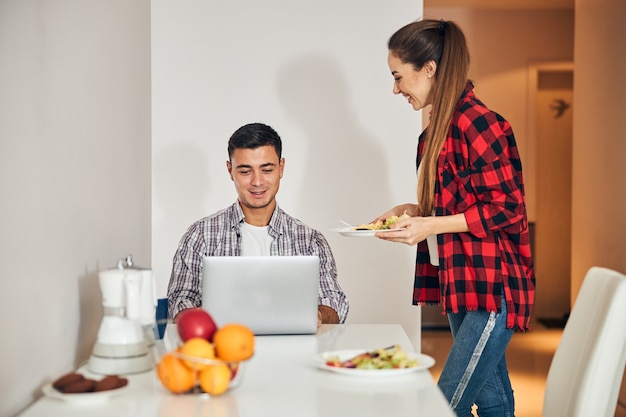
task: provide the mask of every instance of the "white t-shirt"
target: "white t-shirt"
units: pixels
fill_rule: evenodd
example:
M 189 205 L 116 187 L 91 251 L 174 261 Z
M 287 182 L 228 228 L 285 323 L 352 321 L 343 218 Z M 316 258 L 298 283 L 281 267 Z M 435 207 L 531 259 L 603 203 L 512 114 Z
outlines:
M 273 240 L 273 237 L 269 235 L 268 230 L 269 226 L 254 226 L 247 223 L 243 222 L 241 226 L 242 240 L 241 256 L 270 256 L 270 247 Z
M 439 266 L 439 262 L 437 242 L 437 235 L 428 235 L 426 239 L 430 258 L 430 263 L 434 266 Z M 417 174 L 417 180 L 419 185 L 422 165 L 421 162 L 418 167 Z

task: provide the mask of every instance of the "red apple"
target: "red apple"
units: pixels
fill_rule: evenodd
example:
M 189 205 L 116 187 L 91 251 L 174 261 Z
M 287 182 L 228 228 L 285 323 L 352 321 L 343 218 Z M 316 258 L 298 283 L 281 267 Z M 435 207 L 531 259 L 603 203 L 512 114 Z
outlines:
M 217 329 L 217 326 L 210 314 L 205 310 L 201 308 L 193 308 L 191 309 L 183 310 L 177 317 L 176 321 L 179 335 L 182 341 L 184 342 L 194 337 L 200 337 L 212 342 L 213 336 Z
M 229 366 L 231 370 L 231 381 L 235 378 L 239 369 L 239 363 L 230 363 Z

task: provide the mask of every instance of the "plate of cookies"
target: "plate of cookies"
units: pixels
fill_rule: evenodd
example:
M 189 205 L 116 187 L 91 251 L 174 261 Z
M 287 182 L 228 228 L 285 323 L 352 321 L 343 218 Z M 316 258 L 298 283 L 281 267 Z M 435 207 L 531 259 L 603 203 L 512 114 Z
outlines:
M 121 394 L 128 389 L 128 379 L 115 375 L 108 375 L 98 379 L 86 376 L 77 372 L 71 372 L 62 376 L 51 383 L 45 385 L 42 389 L 43 393 L 48 397 L 76 403 L 89 403 L 106 400 L 112 396 Z

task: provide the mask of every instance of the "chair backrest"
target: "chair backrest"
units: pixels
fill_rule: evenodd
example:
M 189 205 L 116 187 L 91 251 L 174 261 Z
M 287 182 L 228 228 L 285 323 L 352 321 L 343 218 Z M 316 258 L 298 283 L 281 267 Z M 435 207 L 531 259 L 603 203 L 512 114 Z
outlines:
M 606 268 L 592 267 L 586 275 L 564 330 L 550 367 L 547 379 L 542 417 L 610 417 L 614 416 L 626 359 L 626 276 Z

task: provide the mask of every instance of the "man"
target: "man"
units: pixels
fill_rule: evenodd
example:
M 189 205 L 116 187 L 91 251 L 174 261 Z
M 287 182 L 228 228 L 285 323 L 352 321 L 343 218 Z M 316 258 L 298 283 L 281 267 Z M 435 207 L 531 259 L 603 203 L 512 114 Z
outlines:
M 320 260 L 319 294 L 318 301 L 318 326 L 325 323 L 344 323 L 349 307 L 347 298 L 338 282 L 335 261 L 329 245 L 322 234 L 283 212 L 277 205 L 276 196 L 284 170 L 285 160 L 282 156 L 282 142 L 276 131 L 269 126 L 259 123 L 253 123 L 241 127 L 233 133 L 228 144 L 229 160 L 225 163 L 238 195 L 238 200 L 231 206 L 202 219 L 191 225 L 181 239 L 173 261 L 173 267 L 168 288 L 168 309 L 170 318 L 175 318 L 184 309 L 201 307 L 201 273 L 203 256 L 252 256 L 257 255 L 272 256 L 317 255 Z

